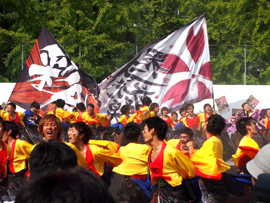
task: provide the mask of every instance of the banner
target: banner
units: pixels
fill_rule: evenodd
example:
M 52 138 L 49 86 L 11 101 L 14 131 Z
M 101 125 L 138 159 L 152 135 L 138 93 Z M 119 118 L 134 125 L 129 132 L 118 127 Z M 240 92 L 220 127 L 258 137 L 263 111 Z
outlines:
M 58 99 L 62 99 L 66 101 L 65 109 L 71 112 L 73 107 L 75 107 L 77 103 L 82 102 L 86 104 L 93 103 L 98 110 L 98 103 L 99 89 L 95 79 L 77 67 L 71 60 L 60 45 L 45 26 L 44 26 L 30 54 L 18 79 L 10 97 L 9 101 L 14 103 L 24 109 L 29 109 L 30 105 L 33 101 L 40 103 L 41 109 L 41 114 L 51 111 L 50 103 Z
M 210 60 L 206 20 L 204 14 L 197 19 L 193 21 L 174 32 L 168 35 L 156 40 L 148 45 L 142 50 L 130 61 L 100 83 L 99 87 L 101 92 L 100 97 L 101 105 L 100 112 L 111 115 L 111 118 L 115 123 L 120 116 L 119 110 L 123 104 L 130 104 L 133 110 L 136 104 L 140 104 L 142 99 L 146 96 L 150 97 L 152 101 L 157 103 L 162 107 L 167 107 L 170 112 L 177 110 L 188 103 L 195 103 L 208 98 L 212 98 L 213 89 L 211 65 Z

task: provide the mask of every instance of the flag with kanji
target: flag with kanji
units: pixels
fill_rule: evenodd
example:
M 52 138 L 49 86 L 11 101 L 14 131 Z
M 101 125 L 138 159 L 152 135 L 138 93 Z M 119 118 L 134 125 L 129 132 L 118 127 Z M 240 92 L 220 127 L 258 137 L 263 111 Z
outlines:
M 152 101 L 157 103 L 162 107 L 167 107 L 170 111 L 178 110 L 187 103 L 195 103 L 212 97 L 213 89 L 212 75 L 209 50 L 206 20 L 204 13 L 198 18 L 170 34 L 154 41 L 148 45 L 136 55 L 133 59 L 113 73 L 100 83 L 100 97 L 101 105 L 100 112 L 110 114 L 112 119 L 115 119 L 114 123 L 120 115 L 119 109 L 125 104 L 130 104 L 133 108 L 146 96 L 150 97 Z
M 50 103 L 59 99 L 63 99 L 66 103 L 65 109 L 71 112 L 78 102 L 82 102 L 86 104 L 93 103 L 98 109 L 98 103 L 99 89 L 95 79 L 77 67 L 71 60 L 64 50 L 45 26 L 44 26 L 28 58 L 12 92 L 9 101 L 14 103 L 24 109 L 29 109 L 30 105 L 33 101 L 40 103 L 42 113 L 45 113 L 51 110 Z

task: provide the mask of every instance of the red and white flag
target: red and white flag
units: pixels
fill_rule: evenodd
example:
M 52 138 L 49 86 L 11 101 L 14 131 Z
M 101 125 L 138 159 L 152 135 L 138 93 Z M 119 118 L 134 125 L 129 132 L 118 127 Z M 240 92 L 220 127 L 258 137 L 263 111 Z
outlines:
M 211 97 L 212 99 L 213 87 L 207 30 L 206 19 L 204 14 L 198 18 L 170 34 L 154 41 L 148 45 L 142 50 L 130 61 L 100 83 L 100 97 L 101 105 L 100 112 L 110 114 L 114 122 L 119 118 L 121 105 L 130 104 L 134 108 L 136 104 L 140 104 L 143 97 L 147 96 L 162 107 L 167 107 L 169 111 L 178 110 L 187 103 L 195 103 Z

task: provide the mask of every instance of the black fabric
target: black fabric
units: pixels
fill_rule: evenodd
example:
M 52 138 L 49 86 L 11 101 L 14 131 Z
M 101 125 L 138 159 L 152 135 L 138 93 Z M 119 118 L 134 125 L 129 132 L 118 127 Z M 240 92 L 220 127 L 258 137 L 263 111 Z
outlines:
M 116 193 L 115 197 L 115 201 L 119 203 L 121 202 L 132 203 L 149 203 L 150 201 L 150 200 L 144 192 L 142 188 L 134 181 L 130 178 L 125 178 L 122 182 L 121 186 L 120 187 Z

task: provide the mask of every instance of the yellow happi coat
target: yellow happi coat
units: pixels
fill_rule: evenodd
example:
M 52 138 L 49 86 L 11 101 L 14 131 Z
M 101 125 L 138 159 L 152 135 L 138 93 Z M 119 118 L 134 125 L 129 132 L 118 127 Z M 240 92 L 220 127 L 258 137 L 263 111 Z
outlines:
M 154 161 L 154 162 L 151 163 L 151 154 L 152 150 L 150 151 L 148 159 L 148 163 L 150 168 L 151 174 L 151 179 L 152 185 L 153 185 L 157 184 L 157 180 L 161 179 L 165 179 L 172 187 L 175 187 L 182 184 L 183 178 L 185 179 L 189 179 L 194 178 L 196 174 L 194 166 L 188 157 L 175 148 L 169 145 L 164 141 L 163 142 L 162 148 L 159 154 Z
M 208 139 L 209 140 L 206 140 L 201 148 L 190 155 L 190 159 L 193 163 L 196 169 L 197 176 L 198 175 L 202 177 L 216 180 L 220 180 L 222 176 L 222 173 L 230 169 L 230 166 L 226 163 L 224 162 L 223 157 L 223 146 L 221 140 L 217 137 L 213 135 L 210 135 Z
M 27 168 L 29 157 L 31 152 L 34 147 L 34 146 L 23 140 L 17 139 L 15 140 L 14 140 L 12 144 L 11 151 L 10 161 L 9 168 L 12 173 L 17 173 Z
M 105 163 L 110 163 L 110 166 L 113 167 L 118 165 L 123 162 L 119 155 L 111 150 L 108 150 L 104 148 L 98 146 L 94 144 L 87 144 L 86 147 L 86 155 L 85 159 L 87 164 L 87 169 L 91 170 L 97 174 L 98 176 L 102 176 L 104 172 L 104 167 Z
M 72 113 L 62 109 L 63 108 L 57 108 L 55 111 L 55 116 L 57 116 L 60 120 L 62 122 L 66 122 L 71 123 L 71 121 L 74 116 Z
M 23 125 L 21 126 L 25 127 L 24 121 L 23 121 L 25 114 L 26 113 L 18 112 L 14 112 L 16 113 L 16 117 L 15 120 L 12 120 L 10 115 L 6 112 L 2 112 L 1 114 L 2 118 L 6 121 L 10 121 L 13 122 L 18 125 Z
M 74 122 L 84 122 L 89 125 L 94 124 L 98 124 L 98 120 L 96 119 L 91 118 L 88 113 L 89 112 L 81 112 L 83 113 L 75 112 L 77 113 L 73 113 L 74 117 Z
M 148 155 L 151 149 L 148 145 L 142 144 L 133 143 L 129 143 L 128 145 L 120 147 L 119 152 L 118 150 L 119 155 L 123 161 L 121 164 L 116 167 L 114 167 L 113 172 L 115 172 L 119 174 L 128 176 L 143 175 L 148 175 Z
M 241 140 L 237 149 L 236 154 L 232 155 L 233 161 L 234 159 L 235 166 L 239 169 L 244 166 L 245 166 L 247 162 L 255 158 L 255 157 L 257 153 L 260 149 L 257 143 L 251 138 L 247 136 L 244 136 Z

